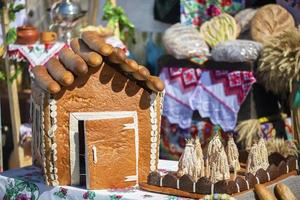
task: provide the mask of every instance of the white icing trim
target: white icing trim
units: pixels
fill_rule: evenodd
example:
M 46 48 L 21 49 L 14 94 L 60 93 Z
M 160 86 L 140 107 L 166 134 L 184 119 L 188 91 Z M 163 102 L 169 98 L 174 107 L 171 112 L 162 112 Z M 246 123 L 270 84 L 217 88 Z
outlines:
M 49 186 L 49 183 L 47 173 L 48 173 L 46 165 L 46 156 L 45 139 L 45 127 L 44 122 L 45 124 L 44 111 L 44 100 L 45 96 L 44 93 L 42 93 L 41 98 L 41 120 L 42 118 L 41 124 L 41 128 L 42 144 L 42 151 L 43 155 L 42 156 L 43 162 L 44 178 L 47 186 L 48 184 Z
M 255 176 L 257 181 L 257 184 L 260 184 L 260 182 L 259 178 Z
M 214 183 L 212 183 L 211 188 L 211 194 L 214 194 Z
M 78 121 L 75 117 L 74 115 L 70 115 L 69 120 L 69 130 L 70 150 L 70 167 L 71 181 L 71 185 L 79 185 L 80 183 L 80 176 L 79 149 L 79 138 Z
M 131 175 L 133 176 L 126 176 L 124 181 L 127 182 L 133 181 L 137 181 L 138 179 L 139 178 L 135 175 Z
M 271 180 L 270 177 L 269 171 L 268 173 L 267 171 L 268 181 L 269 182 Z
M 51 183 L 54 187 L 55 186 L 59 185 L 57 171 L 58 171 L 56 167 L 57 155 L 57 150 L 56 148 L 57 146 L 55 142 L 55 132 L 57 128 L 57 124 L 56 126 L 57 118 L 56 120 L 57 115 L 56 108 L 57 110 L 56 101 L 57 100 L 49 98 L 50 112 L 50 129 L 49 129 L 47 134 L 48 136 L 47 140 L 51 147 L 50 160 L 50 185 Z
M 296 160 L 296 170 L 299 170 L 298 159 L 297 157 Z
M 135 139 L 136 163 L 136 181 L 138 185 L 138 173 L 139 151 L 139 143 L 138 120 L 137 111 L 122 111 L 120 112 L 74 112 L 70 113 L 69 127 L 70 145 L 70 159 L 71 181 L 71 185 L 75 185 L 79 184 L 80 180 L 80 176 L 79 171 L 80 168 L 79 163 L 79 150 L 78 121 L 82 120 L 85 121 L 93 120 L 116 119 L 127 118 L 132 117 L 134 122 L 131 124 L 124 124 L 124 129 L 134 129 Z M 89 177 L 88 160 L 86 155 L 86 180 L 87 188 L 89 188 Z M 86 153 L 88 152 L 87 145 L 86 146 Z
M 150 96 L 150 113 L 151 131 L 151 135 L 150 142 L 151 140 L 150 149 L 150 172 L 156 171 L 157 170 L 158 150 L 158 132 L 157 106 L 157 95 L 156 93 L 152 93 Z
M 179 184 L 179 180 L 178 178 L 176 184 L 177 182 L 177 189 L 180 189 Z
M 247 185 L 247 190 L 251 189 L 250 188 L 248 180 L 245 180 Z
M 287 168 L 286 172 L 289 173 L 289 167 L 287 163 L 286 166 L 286 170 Z
M 240 192 L 240 188 L 238 183 L 235 183 L 237 187 L 238 191 L 239 194 Z
M 98 160 L 97 159 L 97 150 L 95 145 L 93 145 L 92 150 L 93 156 L 93 160 L 94 164 L 96 164 Z
M 196 182 L 193 182 L 193 193 L 196 193 Z
M 160 187 L 162 187 L 162 182 L 163 178 L 161 176 L 160 178 Z

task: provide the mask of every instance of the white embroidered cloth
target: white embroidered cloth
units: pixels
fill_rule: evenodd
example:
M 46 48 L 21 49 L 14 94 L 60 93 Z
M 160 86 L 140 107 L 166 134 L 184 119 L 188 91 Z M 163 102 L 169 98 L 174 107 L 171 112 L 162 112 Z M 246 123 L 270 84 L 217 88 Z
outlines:
M 193 111 L 198 110 L 201 116 L 206 118 L 210 118 L 211 122 L 216 125 L 220 125 L 224 131 L 230 131 L 234 130 L 237 120 L 237 115 L 241 105 L 244 101 L 251 88 L 252 84 L 256 81 L 252 73 L 247 71 L 240 71 L 214 70 L 187 68 L 164 68 L 159 76 L 165 82 L 165 96 L 163 109 L 163 115 L 166 116 L 171 123 L 177 124 L 184 129 L 191 127 Z
M 21 45 L 15 44 L 9 45 L 8 50 L 8 54 L 10 59 L 14 59 L 18 61 L 22 60 L 24 61 L 28 61 L 30 65 L 30 67 L 33 67 L 37 65 L 44 65 L 51 58 L 57 55 L 58 53 L 62 48 L 66 46 L 66 44 L 62 42 L 57 42 L 52 45 L 39 44 L 27 45 Z

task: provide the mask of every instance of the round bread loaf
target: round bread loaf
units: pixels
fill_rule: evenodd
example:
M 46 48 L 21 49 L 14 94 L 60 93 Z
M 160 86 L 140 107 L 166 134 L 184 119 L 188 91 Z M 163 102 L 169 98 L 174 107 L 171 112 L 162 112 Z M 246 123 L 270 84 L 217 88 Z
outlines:
M 282 33 L 288 30 L 295 28 L 295 22 L 292 16 L 287 10 L 280 6 L 275 4 L 269 4 L 265 6 L 264 6 L 257 11 L 251 22 L 251 36 L 253 40 L 263 43 L 267 42 L 271 37 L 278 36 Z
M 234 18 L 228 14 L 224 13 L 220 15 L 213 18 L 209 21 L 206 21 L 200 28 L 201 35 L 202 35 L 204 40 L 212 47 L 213 47 L 220 43 L 228 40 L 232 40 L 236 39 L 239 34 L 240 30 Z

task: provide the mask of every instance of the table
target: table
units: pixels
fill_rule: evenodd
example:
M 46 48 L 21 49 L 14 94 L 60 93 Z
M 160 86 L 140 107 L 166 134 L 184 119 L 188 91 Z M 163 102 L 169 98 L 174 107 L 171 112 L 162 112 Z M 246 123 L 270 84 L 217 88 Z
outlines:
M 50 199 L 57 200 L 61 199 L 74 200 L 80 199 L 95 200 L 171 200 L 189 200 L 184 198 L 166 195 L 143 191 L 136 188 L 130 188 L 119 190 L 114 189 L 106 190 L 86 190 L 81 188 L 66 186 L 49 187 L 44 184 L 42 173 L 37 167 L 29 166 L 20 169 L 10 170 L 0 174 L 0 199 L 6 200 L 15 199 L 25 200 L 33 199 L 46 200 Z M 282 180 L 282 182 L 288 185 L 297 197 L 300 199 L 300 176 L 295 176 Z M 158 166 L 161 171 L 177 171 L 177 161 L 160 160 Z M 254 191 L 250 191 L 237 196 L 236 197 L 237 199 L 248 200 L 255 199 Z M 4 198 L 5 194 L 10 196 L 13 198 Z M 273 190 L 274 186 L 273 184 L 268 189 Z
M 93 191 L 80 188 L 67 186 L 49 187 L 45 185 L 41 171 L 39 168 L 33 166 L 29 166 L 20 169 L 10 170 L 0 174 L 0 199 L 6 200 L 15 199 L 25 200 L 29 199 L 50 200 L 50 199 L 57 200 L 63 199 L 72 200 L 82 199 L 93 200 L 141 200 L 143 199 L 148 200 L 187 200 L 189 199 L 172 196 L 153 193 L 140 190 L 137 188 L 118 189 L 102 190 Z M 162 169 L 167 169 L 176 170 L 177 162 L 171 162 L 166 161 L 162 161 L 158 166 Z M 4 198 L 5 194 L 11 198 Z

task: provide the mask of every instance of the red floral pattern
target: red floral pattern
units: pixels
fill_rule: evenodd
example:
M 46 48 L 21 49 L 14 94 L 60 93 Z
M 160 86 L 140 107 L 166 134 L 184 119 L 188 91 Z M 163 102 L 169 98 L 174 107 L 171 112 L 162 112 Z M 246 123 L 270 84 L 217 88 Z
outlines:
M 223 7 L 227 6 L 231 6 L 232 4 L 232 0 L 222 0 L 221 6 L 222 4 Z

